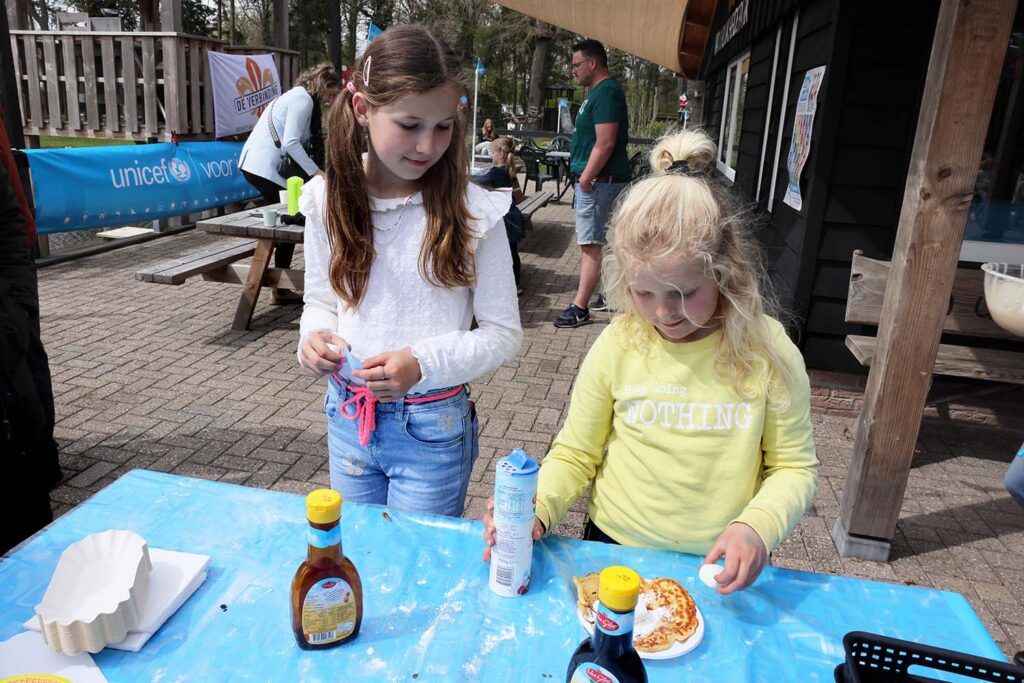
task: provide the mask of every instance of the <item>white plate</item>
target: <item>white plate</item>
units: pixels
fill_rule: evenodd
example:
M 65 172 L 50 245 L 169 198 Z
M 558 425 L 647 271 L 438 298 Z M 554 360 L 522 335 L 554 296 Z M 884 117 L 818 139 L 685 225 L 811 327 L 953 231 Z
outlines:
M 675 658 L 686 654 L 696 648 L 702 640 L 705 629 L 704 619 L 699 609 L 695 606 L 698 625 L 694 633 L 684 642 L 674 642 L 672 646 L 664 650 L 653 652 L 637 651 L 642 659 L 658 660 Z M 581 610 L 577 609 L 577 616 L 580 623 L 589 634 L 593 633 L 594 625 L 586 620 Z

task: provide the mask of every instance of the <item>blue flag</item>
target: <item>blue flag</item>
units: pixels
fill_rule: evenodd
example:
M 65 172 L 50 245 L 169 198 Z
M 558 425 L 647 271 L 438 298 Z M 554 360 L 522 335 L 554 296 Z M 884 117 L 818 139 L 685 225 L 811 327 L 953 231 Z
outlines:
M 371 21 L 368 27 L 367 38 L 368 42 L 371 41 L 383 32 L 383 31 L 373 23 Z
M 484 64 L 483 66 L 482 60 L 478 58 L 476 66 L 476 76 L 480 76 L 484 74 L 486 70 Z

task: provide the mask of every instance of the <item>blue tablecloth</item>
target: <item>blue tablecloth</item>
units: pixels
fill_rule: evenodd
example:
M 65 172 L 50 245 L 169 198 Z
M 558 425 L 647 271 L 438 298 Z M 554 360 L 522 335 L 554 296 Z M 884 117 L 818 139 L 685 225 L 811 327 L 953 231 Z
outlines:
M 0 562 L 0 641 L 18 633 L 42 596 L 62 549 L 87 534 L 113 528 L 137 531 L 151 546 L 212 555 L 208 580 L 138 653 L 104 650 L 93 657 L 111 683 L 151 681 L 272 681 L 276 683 L 358 681 L 563 681 L 571 651 L 586 636 L 575 614 L 576 595 L 570 577 L 622 563 L 647 576 L 675 577 L 694 597 L 707 622 L 704 640 L 690 653 L 674 660 L 646 662 L 650 681 L 833 681 L 833 668 L 843 660 L 842 636 L 850 630 L 865 630 L 1006 661 L 965 599 L 958 594 L 830 575 L 766 568 L 754 587 L 731 597 L 719 597 L 697 580 L 698 557 L 546 537 L 535 549 L 531 591 L 521 598 L 501 599 L 488 590 L 480 522 L 386 511 L 376 506 L 344 505 L 342 522 L 344 550 L 360 571 L 364 588 L 364 618 L 359 636 L 349 644 L 319 653 L 298 649 L 290 627 L 289 594 L 291 577 L 306 553 L 304 497 L 136 469 L 62 517 Z

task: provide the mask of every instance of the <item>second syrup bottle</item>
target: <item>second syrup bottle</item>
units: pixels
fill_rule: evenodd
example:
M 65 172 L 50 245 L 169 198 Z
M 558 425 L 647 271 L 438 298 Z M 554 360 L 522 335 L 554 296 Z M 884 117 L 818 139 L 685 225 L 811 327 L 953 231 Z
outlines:
M 621 566 L 612 566 L 603 570 L 599 576 L 598 602 L 594 604 L 595 621 L 593 635 L 578 646 L 570 661 L 566 676 L 566 683 L 647 683 L 648 679 L 642 660 L 633 645 L 634 612 L 640 587 L 640 577 L 634 570 Z

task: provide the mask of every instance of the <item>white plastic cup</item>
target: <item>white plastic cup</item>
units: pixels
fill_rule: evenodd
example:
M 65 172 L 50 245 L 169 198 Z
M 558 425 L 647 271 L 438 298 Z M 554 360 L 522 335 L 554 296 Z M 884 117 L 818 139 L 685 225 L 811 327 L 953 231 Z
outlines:
M 268 227 L 273 227 L 277 224 L 278 212 L 274 209 L 262 209 L 263 226 Z
M 520 449 L 515 449 L 508 455 L 497 462 L 496 468 L 494 507 L 495 543 L 492 549 L 490 565 L 489 586 L 492 592 L 503 597 L 516 597 L 527 592 L 531 574 L 535 505 L 539 466 Z
M 282 204 L 287 204 L 288 200 L 288 193 L 287 189 L 279 190 L 279 199 Z

